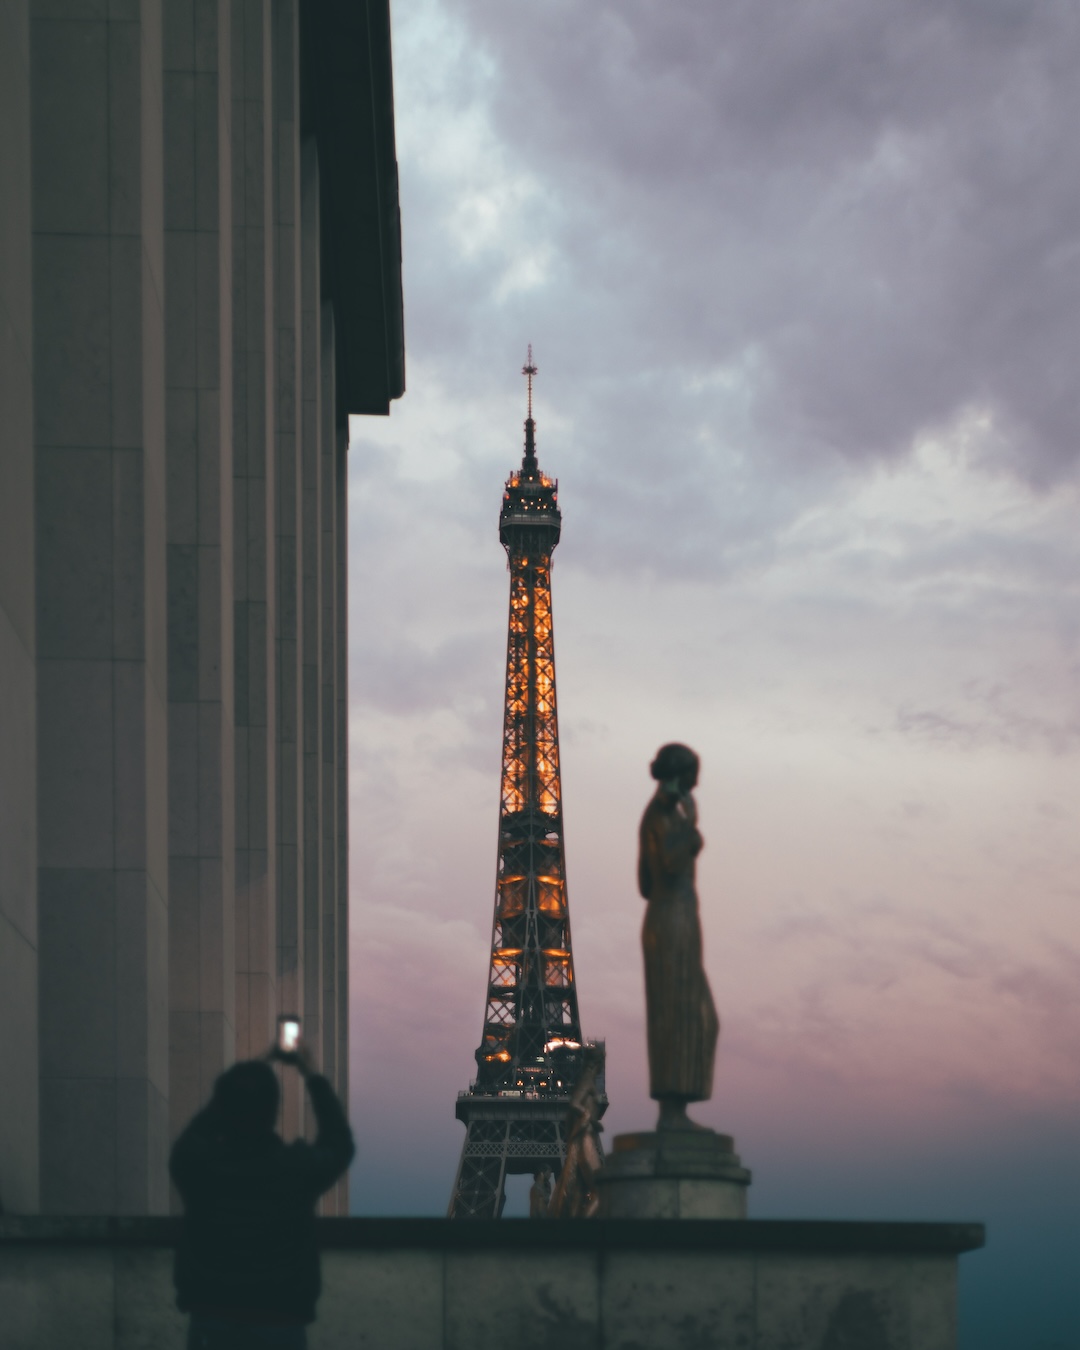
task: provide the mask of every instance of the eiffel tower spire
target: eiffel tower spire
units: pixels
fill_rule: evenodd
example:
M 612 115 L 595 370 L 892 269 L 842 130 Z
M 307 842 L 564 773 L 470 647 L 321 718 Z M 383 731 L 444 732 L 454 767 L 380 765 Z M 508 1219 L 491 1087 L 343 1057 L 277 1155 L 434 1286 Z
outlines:
M 578 1011 L 566 884 L 550 577 L 552 554 L 562 531 L 556 482 L 538 470 L 532 412 L 532 378 L 537 373 L 530 344 L 527 364 L 528 406 L 522 467 L 507 479 L 500 518 L 500 539 L 509 557 L 510 588 L 496 892 L 484 1023 L 474 1083 L 458 1096 L 456 1115 L 468 1128 L 448 1214 L 453 1218 L 497 1218 L 502 1213 L 506 1173 L 558 1172 L 565 1155 L 564 1121 L 572 1087 L 581 1068 L 583 1042 Z

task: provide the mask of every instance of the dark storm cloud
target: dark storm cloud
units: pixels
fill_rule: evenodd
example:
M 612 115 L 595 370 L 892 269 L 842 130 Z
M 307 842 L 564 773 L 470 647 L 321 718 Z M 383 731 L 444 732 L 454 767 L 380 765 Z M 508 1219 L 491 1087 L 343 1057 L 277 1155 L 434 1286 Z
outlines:
M 490 61 L 493 116 L 512 162 L 540 179 L 535 210 L 558 251 L 546 287 L 528 295 L 528 313 L 582 391 L 581 428 L 656 455 L 659 442 L 619 411 L 633 386 L 662 385 L 667 433 L 679 440 L 681 479 L 708 466 L 710 446 L 732 444 L 732 431 L 755 459 L 862 460 L 904 452 L 914 436 L 978 407 L 994 418 L 981 450 L 1038 483 L 1071 471 L 1080 441 L 1080 405 L 1073 373 L 1080 344 L 1080 81 L 1080 9 L 1067 3 L 820 0 L 816 3 L 654 3 L 513 5 L 476 0 L 467 9 L 475 50 Z M 444 285 L 447 298 L 471 292 L 473 317 L 491 337 L 520 329 L 522 306 L 497 297 L 478 254 Z M 680 408 L 687 378 L 734 372 L 743 394 L 711 397 L 726 426 L 701 428 Z M 476 333 L 460 350 L 476 355 Z M 745 423 L 730 426 L 737 404 Z

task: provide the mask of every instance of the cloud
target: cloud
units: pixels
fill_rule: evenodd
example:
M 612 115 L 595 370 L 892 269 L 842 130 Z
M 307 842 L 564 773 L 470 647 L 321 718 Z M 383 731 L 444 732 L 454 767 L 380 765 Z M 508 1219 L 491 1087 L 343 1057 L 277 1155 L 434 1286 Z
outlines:
M 680 488 L 735 447 L 791 467 L 906 455 L 920 433 L 947 425 L 966 407 L 989 412 L 995 431 L 983 454 L 1044 485 L 1073 470 L 1080 441 L 1080 403 L 1071 370 L 1080 319 L 1080 151 L 1073 133 L 1080 109 L 1074 73 L 1080 51 L 1080 14 L 1068 3 L 954 3 L 908 0 L 883 8 L 866 0 L 823 0 L 796 8 L 748 0 L 732 4 L 548 4 L 529 9 L 476 0 L 452 11 L 432 10 L 456 35 L 443 54 L 429 46 L 423 76 L 438 67 L 475 131 L 470 142 L 436 161 L 432 148 L 448 136 L 442 102 L 402 103 L 403 145 L 425 148 L 420 172 L 406 170 L 406 192 L 422 193 L 405 215 L 419 267 L 442 267 L 438 287 L 422 285 L 414 341 L 419 353 L 475 384 L 478 363 L 520 343 L 525 323 L 583 440 L 610 446 L 610 463 L 638 464 L 651 453 L 668 471 L 676 444 Z M 435 231 L 469 226 L 451 249 L 434 249 Z
M 924 708 L 902 707 L 896 713 L 896 729 L 902 735 L 970 751 L 981 747 L 994 746 L 1021 751 L 1041 748 L 1055 755 L 1069 754 L 1080 745 L 1080 708 L 1075 708 L 1059 720 L 1033 714 L 1015 706 L 1013 691 L 1002 685 L 986 686 L 977 681 L 970 681 L 962 688 L 962 711 L 943 711 Z

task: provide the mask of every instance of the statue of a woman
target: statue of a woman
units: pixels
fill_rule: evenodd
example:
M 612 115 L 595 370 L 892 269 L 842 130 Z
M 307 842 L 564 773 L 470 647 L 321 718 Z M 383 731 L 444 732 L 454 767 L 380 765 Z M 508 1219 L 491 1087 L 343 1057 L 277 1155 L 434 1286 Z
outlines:
M 695 880 L 695 862 L 703 844 L 692 789 L 697 785 L 699 762 L 697 755 L 685 745 L 669 744 L 661 748 L 650 770 L 658 785 L 640 824 L 639 889 L 648 903 L 641 937 L 644 954 L 651 1096 L 660 1103 L 659 1128 L 700 1128 L 686 1116 L 687 1103 L 710 1098 L 719 1022 L 703 966 L 701 930 Z

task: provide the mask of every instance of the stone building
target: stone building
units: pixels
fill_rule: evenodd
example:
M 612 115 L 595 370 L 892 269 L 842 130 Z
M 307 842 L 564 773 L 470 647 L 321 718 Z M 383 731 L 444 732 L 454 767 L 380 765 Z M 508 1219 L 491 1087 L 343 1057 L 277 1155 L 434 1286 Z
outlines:
M 0 1022 L 0 1202 L 8 1214 L 148 1214 L 168 1212 L 167 1148 L 224 1065 L 267 1048 L 279 1010 L 297 1010 L 337 1091 L 347 1093 L 346 457 L 349 413 L 386 414 L 405 386 L 388 0 L 5 0 L 0 6 Z M 285 1134 L 308 1128 L 295 1075 L 285 1074 Z M 345 1187 L 325 1201 L 327 1213 L 344 1212 Z

